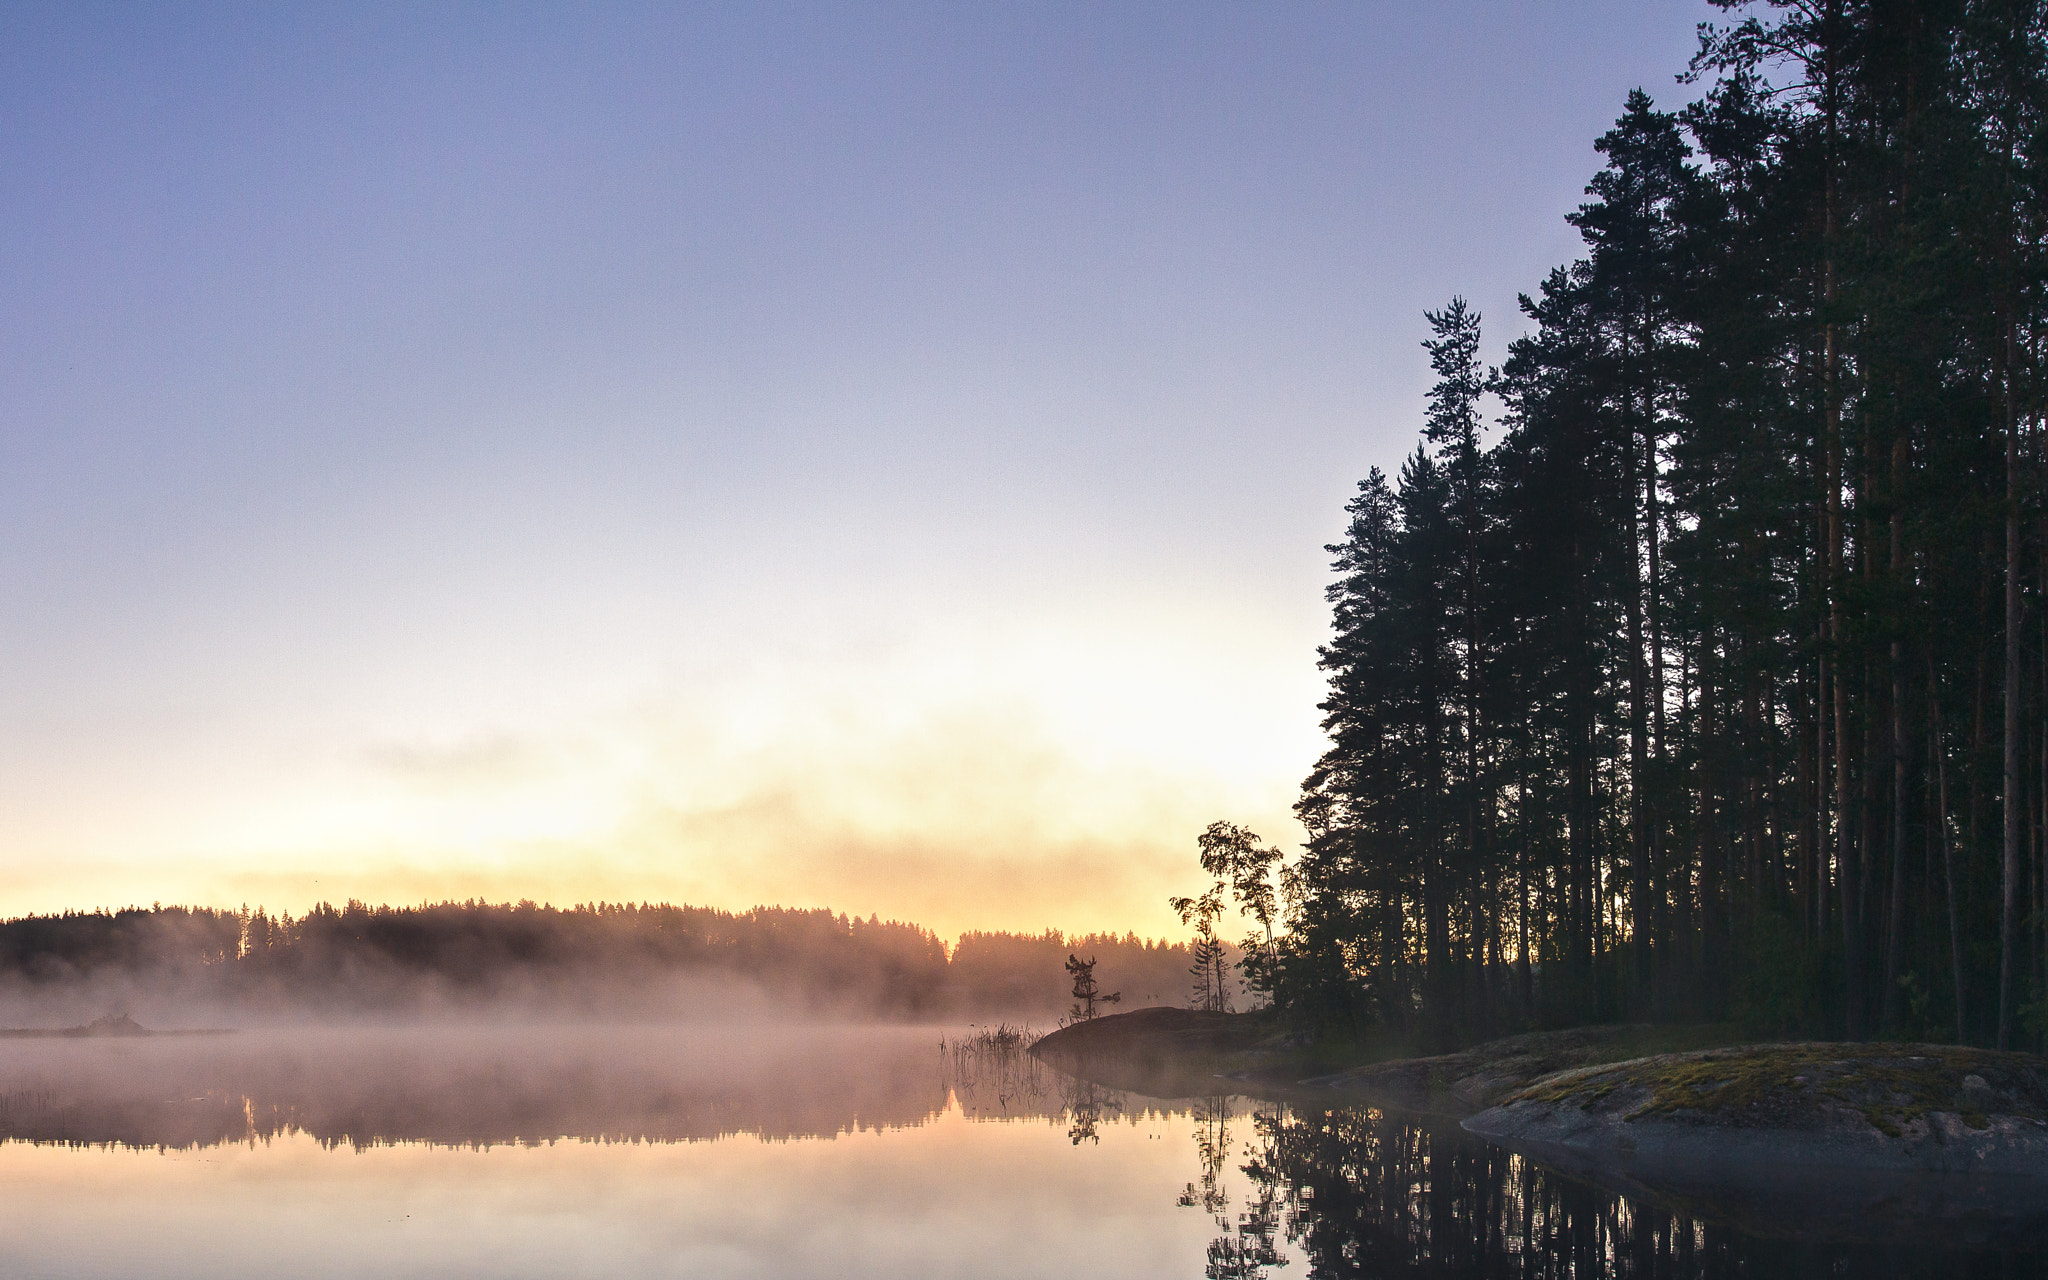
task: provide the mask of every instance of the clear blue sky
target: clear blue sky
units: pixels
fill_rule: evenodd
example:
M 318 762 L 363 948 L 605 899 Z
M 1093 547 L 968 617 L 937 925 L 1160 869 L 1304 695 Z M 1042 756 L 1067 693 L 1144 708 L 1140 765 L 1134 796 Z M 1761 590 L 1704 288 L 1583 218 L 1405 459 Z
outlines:
M 1411 448 L 1426 380 L 1420 312 L 1462 292 L 1487 315 L 1492 358 L 1519 327 L 1512 301 L 1575 248 L 1564 219 L 1599 160 L 1591 145 L 1635 85 L 1674 105 L 1703 3 L 1566 3 L 381 6 L 13 4 L 0 17 L 0 912 L 173 899 L 302 906 L 320 897 L 660 897 L 833 906 L 959 927 L 1165 927 L 1164 895 L 1192 885 L 1194 832 L 1233 817 L 1291 845 L 1291 792 L 1313 759 L 1325 556 L 1356 478 Z

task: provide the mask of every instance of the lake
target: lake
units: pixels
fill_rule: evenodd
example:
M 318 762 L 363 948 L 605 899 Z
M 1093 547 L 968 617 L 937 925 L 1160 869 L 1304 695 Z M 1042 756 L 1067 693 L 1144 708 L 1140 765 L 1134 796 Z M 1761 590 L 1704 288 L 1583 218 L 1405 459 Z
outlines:
M 1217 1096 L 1166 1100 L 1089 1085 L 951 1028 L 753 1026 L 267 1030 L 224 1036 L 0 1042 L 0 1275 L 10 1277 L 545 1276 L 809 1277 L 814 1276 L 1264 1276 L 1627 1277 L 2048 1275 L 2033 1222 L 1942 1230 L 1933 1240 L 1887 1236 L 1884 1204 L 1870 1206 L 1866 1241 L 1853 1214 L 1808 1239 L 1762 1237 L 1557 1175 L 1440 1122 L 1366 1109 Z

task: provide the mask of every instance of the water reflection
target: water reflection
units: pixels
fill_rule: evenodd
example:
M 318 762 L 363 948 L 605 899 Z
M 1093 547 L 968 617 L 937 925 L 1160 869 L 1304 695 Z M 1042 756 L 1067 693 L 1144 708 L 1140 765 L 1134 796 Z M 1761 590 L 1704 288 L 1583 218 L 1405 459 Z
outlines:
M 1057 1075 L 1021 1053 L 995 1052 L 939 1029 L 710 1027 L 449 1032 L 272 1032 L 204 1046 L 166 1041 L 21 1043 L 0 1048 L 0 1200 L 0 1275 L 242 1280 L 273 1276 L 515 1277 L 660 1276 L 779 1280 L 825 1276 L 1018 1277 L 1089 1275 L 1175 1280 L 1202 1274 L 1209 1223 L 1172 1205 L 1189 1159 L 1185 1104 L 1123 1095 Z
M 0 1053 L 0 1141 L 182 1151 L 303 1134 L 328 1147 L 367 1148 L 406 1142 L 479 1149 L 567 1140 L 610 1142 L 695 1142 L 742 1135 L 785 1140 L 924 1126 L 950 1109 L 973 1121 L 1032 1120 L 1066 1126 L 1071 1144 L 1099 1143 L 1102 1125 L 1169 1114 L 1190 1105 L 1140 1097 L 1061 1073 L 1028 1054 L 1029 1031 L 871 1027 L 610 1027 L 445 1029 L 330 1028 L 256 1032 L 210 1039 L 46 1040 L 16 1043 Z
M 1209 1215 L 1220 1234 L 1208 1246 L 1206 1276 L 1219 1279 L 1264 1276 L 1267 1268 L 1286 1265 L 1276 1246 L 1281 1190 L 1277 1180 L 1253 1178 L 1254 1191 L 1234 1219 L 1224 1182 L 1233 1148 L 1231 1129 L 1234 1108 L 1241 1100 L 1219 1096 L 1198 1100 L 1189 1112 L 1194 1122 L 1194 1145 L 1200 1169 L 1199 1180 L 1188 1182 L 1175 1202 L 1182 1208 L 1199 1208 Z M 1247 1118 L 1278 1122 L 1284 1113 L 1268 1110 L 1262 1118 L 1257 1111 L 1246 1113 Z
M 1900 1203 L 1877 1197 L 1860 1202 L 1872 1243 L 1757 1236 L 1714 1220 L 1712 1207 L 1671 1202 L 1644 1193 L 1632 1197 L 1560 1174 L 1466 1133 L 1449 1121 L 1354 1107 L 1256 1106 L 1234 1117 L 1231 1099 L 1215 1098 L 1191 1109 L 1202 1174 L 1182 1191 L 1178 1203 L 1210 1214 L 1218 1231 L 1209 1248 L 1209 1278 L 1238 1280 L 1269 1275 L 1297 1255 L 1309 1277 L 1404 1276 L 1555 1278 L 1629 1277 L 1686 1278 L 1837 1275 L 1888 1276 L 2048 1276 L 2048 1258 L 2041 1252 L 2040 1214 L 2001 1222 L 1999 1235 L 1974 1237 L 1945 1228 L 1901 1240 Z M 1248 1132 L 1240 1148 L 1249 1189 L 1235 1208 L 1217 1190 L 1217 1174 L 1232 1157 L 1231 1125 Z
M 0 1063 L 0 1137 L 32 1142 L 182 1150 L 303 1133 L 328 1146 L 366 1147 L 407 1141 L 474 1148 L 569 1139 L 647 1142 L 699 1141 L 737 1134 L 784 1139 L 926 1124 L 946 1107 L 948 1082 L 932 1034 L 894 1033 L 585 1028 L 445 1031 L 329 1029 L 250 1033 L 216 1040 L 60 1041 L 11 1046 Z
M 19 1275 L 32 1224 L 65 1221 L 80 1235 L 117 1242 L 154 1213 L 158 1232 L 193 1231 L 189 1274 L 256 1276 L 272 1242 L 250 1223 L 328 1232 L 334 1273 L 464 1273 L 557 1274 L 576 1248 L 635 1259 L 604 1274 L 1101 1274 L 1204 1277 L 1694 1278 L 1796 1276 L 2047 1276 L 2036 1214 L 1880 1244 L 1827 1243 L 1737 1229 L 1718 1205 L 1570 1178 L 1439 1121 L 1383 1111 L 1224 1095 L 1164 1098 L 1077 1078 L 1030 1058 L 1019 1035 L 909 1028 L 582 1028 L 445 1031 L 315 1030 L 253 1033 L 219 1039 L 10 1043 L 0 1056 L 0 1224 L 0 1271 Z M 252 1232 L 247 1265 L 211 1268 L 201 1240 L 234 1222 Z M 1862 1202 L 1873 1239 L 1915 1206 L 1897 1199 Z M 554 1205 L 553 1237 L 521 1236 L 534 1204 Z M 79 1275 L 131 1274 L 139 1254 L 62 1271 Z M 423 1253 L 409 1240 L 432 1221 L 443 1235 Z

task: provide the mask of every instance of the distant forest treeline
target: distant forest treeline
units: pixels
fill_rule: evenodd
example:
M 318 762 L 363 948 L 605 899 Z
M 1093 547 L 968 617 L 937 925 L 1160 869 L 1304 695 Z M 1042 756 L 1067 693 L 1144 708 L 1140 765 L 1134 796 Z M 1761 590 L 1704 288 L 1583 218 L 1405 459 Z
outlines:
M 1597 148 L 1605 158 L 1572 222 L 1586 249 L 1521 302 L 1533 327 L 1495 371 L 1479 362 L 1479 317 L 1458 300 L 1428 317 L 1435 382 L 1418 446 L 1392 481 L 1375 469 L 1359 488 L 1336 558 L 1324 755 L 1297 806 L 1311 839 L 1286 879 L 1289 924 L 1261 981 L 1303 1019 L 1468 1039 L 1506 1027 L 1612 1019 L 1733 1017 L 1783 1032 L 2037 1044 L 2048 1027 L 2048 577 L 2043 342 L 2048 335 L 2048 6 L 2037 0 L 1779 0 L 1706 28 L 1687 80 L 1711 86 L 1676 113 L 1636 91 Z
M 0 920 L 0 981 L 11 995 L 54 1001 L 132 997 L 138 1012 L 183 1001 L 254 1013 L 433 1013 L 487 1005 L 657 1015 L 743 1005 L 828 1014 L 909 1018 L 988 1015 L 1053 1019 L 1071 1004 L 1064 962 L 1071 952 L 1098 959 L 1099 982 L 1137 1004 L 1178 1003 L 1185 994 L 1191 960 L 1187 945 L 1105 934 L 971 932 L 950 948 L 934 932 L 914 924 L 853 917 L 823 909 L 760 907 L 738 913 L 693 906 L 597 903 L 568 907 L 470 902 L 392 908 L 352 901 L 339 908 L 324 903 L 301 915 L 180 907 L 68 913 Z

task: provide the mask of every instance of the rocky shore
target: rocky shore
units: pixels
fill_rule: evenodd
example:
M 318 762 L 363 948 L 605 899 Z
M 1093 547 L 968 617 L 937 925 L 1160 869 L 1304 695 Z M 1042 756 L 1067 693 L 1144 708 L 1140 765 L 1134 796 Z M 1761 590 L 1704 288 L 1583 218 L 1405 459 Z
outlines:
M 1216 1090 L 1220 1080 L 1253 1092 L 1283 1091 L 1312 1097 L 1336 1093 L 1367 1104 L 1457 1118 L 1482 1110 L 1542 1077 L 1570 1068 L 1722 1043 L 1726 1033 L 1712 1027 L 1621 1025 L 1529 1033 L 1485 1043 L 1452 1054 L 1400 1058 L 1347 1067 L 1338 1051 L 1309 1045 L 1287 1035 L 1275 1020 L 1257 1013 L 1231 1015 L 1156 1006 L 1069 1025 L 1039 1040 L 1032 1052 L 1072 1073 L 1118 1087 L 1189 1094 Z
M 1302 1080 L 1301 1087 L 1334 1090 L 1376 1105 L 1460 1119 L 1485 1109 L 1543 1078 L 1569 1069 L 1624 1060 L 1659 1051 L 1672 1051 L 1716 1043 L 1726 1035 L 1714 1027 L 1626 1024 L 1529 1033 L 1488 1042 L 1451 1054 L 1390 1060 Z
M 1807 1043 L 1745 1046 L 1655 1056 L 1549 1074 L 1465 1120 L 1464 1127 L 1507 1148 L 1573 1167 L 1627 1168 L 1639 1176 L 1732 1176 L 1758 1168 L 2048 1176 L 2048 1065 L 2035 1056 L 1931 1045 Z
M 1892 1198 L 1932 1195 L 1979 1208 L 1986 1197 L 2048 1203 L 2048 1059 L 1951 1046 L 1874 1043 L 1715 1044 L 1727 1032 L 1713 1027 L 1608 1026 L 1534 1033 L 1490 1042 L 1451 1054 L 1390 1060 L 1333 1072 L 1263 1018 L 1160 1008 L 1107 1017 L 1063 1029 L 1039 1042 L 1035 1054 L 1065 1069 L 1117 1087 L 1186 1095 L 1224 1088 L 1361 1104 L 1462 1119 L 1465 1129 L 1517 1153 L 1622 1189 L 1723 1201 L 1749 1199 L 1767 1210 L 1802 1203 L 1798 1192 L 1817 1175 L 1888 1186 Z
M 1277 1029 L 1273 1022 L 1256 1014 L 1217 1013 L 1166 1007 L 1151 1007 L 1071 1024 L 1040 1038 L 1030 1053 L 1070 1073 L 1107 1086 L 1160 1096 L 1193 1096 L 1225 1091 L 1283 1088 L 1320 1065 Z

